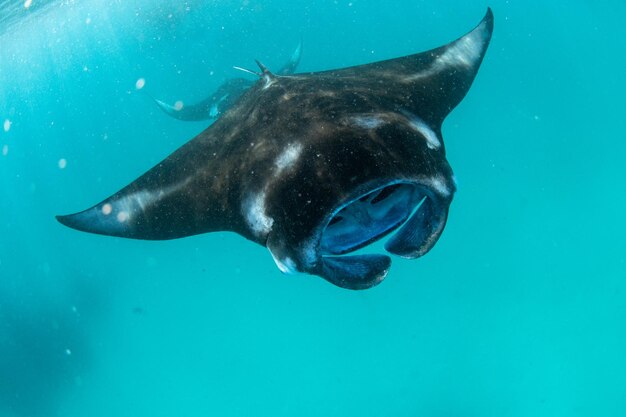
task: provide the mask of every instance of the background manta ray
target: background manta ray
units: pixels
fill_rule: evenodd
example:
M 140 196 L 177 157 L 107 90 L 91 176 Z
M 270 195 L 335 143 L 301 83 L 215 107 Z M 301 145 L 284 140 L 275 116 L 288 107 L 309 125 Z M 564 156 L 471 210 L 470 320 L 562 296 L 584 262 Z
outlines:
M 231 107 L 241 96 L 244 92 L 254 85 L 255 81 L 240 77 L 227 80 L 214 92 L 209 96 L 197 103 L 179 106 L 171 105 L 153 97 L 152 98 L 163 112 L 174 118 L 185 121 L 198 121 L 215 119 Z M 294 51 L 289 61 L 282 67 L 278 70 L 277 74 L 282 75 L 289 75 L 295 72 L 301 60 L 302 48 L 302 42 L 300 42 Z
M 318 275 L 338 286 L 353 289 L 369 288 L 384 280 L 392 260 L 384 254 L 346 255 L 398 230 L 385 244 L 386 251 L 405 258 L 417 258 L 431 250 L 443 231 L 456 185 L 447 159 L 441 134 L 442 121 L 469 91 L 490 42 L 494 18 L 490 9 L 476 28 L 453 43 L 422 53 L 343 69 L 287 76 L 274 75 L 260 63 L 260 79 L 215 123 L 122 190 L 82 213 L 57 217 L 62 224 L 87 232 L 138 239 L 169 239 L 216 231 L 233 231 L 268 248 L 279 269 L 285 273 L 302 272 Z

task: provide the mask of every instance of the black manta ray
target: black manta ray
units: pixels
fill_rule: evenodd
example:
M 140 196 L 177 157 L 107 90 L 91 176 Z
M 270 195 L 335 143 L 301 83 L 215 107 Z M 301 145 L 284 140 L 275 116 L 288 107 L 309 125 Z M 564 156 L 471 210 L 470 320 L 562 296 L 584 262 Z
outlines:
M 343 69 L 286 76 L 274 75 L 261 64 L 260 80 L 211 126 L 126 187 L 100 203 L 80 213 L 58 217 L 59 222 L 81 231 L 127 238 L 161 240 L 217 231 L 233 231 L 268 248 L 279 269 L 285 273 L 302 272 L 321 276 L 337 286 L 353 289 L 369 288 L 384 280 L 392 260 L 383 254 L 346 255 L 396 230 L 384 246 L 388 252 L 406 258 L 419 258 L 433 247 L 444 228 L 456 184 L 445 154 L 440 128 L 445 117 L 464 98 L 474 79 L 490 41 L 494 23 L 490 9 L 476 28 L 454 42 L 427 52 Z
M 160 100 L 152 98 L 163 112 L 174 118 L 185 121 L 198 121 L 215 119 L 231 107 L 240 97 L 244 92 L 254 85 L 254 81 L 243 78 L 234 78 L 226 81 L 214 92 L 204 99 L 197 103 L 189 105 L 171 105 Z M 294 73 L 301 60 L 302 48 L 302 42 L 300 42 L 287 63 L 279 70 L 277 74 L 282 75 L 289 75 Z M 235 67 L 237 70 L 242 68 Z

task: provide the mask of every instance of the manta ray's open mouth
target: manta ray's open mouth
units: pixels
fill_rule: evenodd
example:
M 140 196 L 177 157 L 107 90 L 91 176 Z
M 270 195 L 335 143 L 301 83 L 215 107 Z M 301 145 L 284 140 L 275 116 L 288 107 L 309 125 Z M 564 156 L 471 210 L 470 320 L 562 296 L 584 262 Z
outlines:
M 433 194 L 423 187 L 414 183 L 392 183 L 385 186 L 377 188 L 359 196 L 335 210 L 322 234 L 320 245 L 322 255 L 339 255 L 351 252 L 370 244 L 398 228 L 406 222 L 396 236 L 389 240 L 385 246 L 387 250 L 398 255 L 411 258 L 422 255 L 420 248 L 440 228 L 435 226 L 440 222 L 439 207 Z
M 416 258 L 423 255 L 431 249 L 441 234 L 446 223 L 448 208 L 451 200 L 449 194 L 427 184 L 403 181 L 392 181 L 385 185 L 354 193 L 354 197 L 335 208 L 323 227 L 319 243 L 320 255 L 316 273 L 334 284 L 345 288 L 356 289 L 370 288 L 384 279 L 391 264 L 390 256 L 379 254 L 343 255 L 363 247 L 383 237 L 392 231 L 396 231 L 385 244 L 385 248 L 388 252 L 406 258 Z

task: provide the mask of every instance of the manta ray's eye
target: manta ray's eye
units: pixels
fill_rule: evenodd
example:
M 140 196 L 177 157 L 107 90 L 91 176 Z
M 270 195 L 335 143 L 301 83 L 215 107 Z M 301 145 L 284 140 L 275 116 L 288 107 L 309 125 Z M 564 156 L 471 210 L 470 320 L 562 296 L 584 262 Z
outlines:
M 359 196 L 338 210 L 328 223 L 322 235 L 321 242 L 322 253 L 326 255 L 337 255 L 353 251 L 381 238 L 398 227 L 406 220 L 425 197 L 424 193 L 420 191 L 420 187 L 413 184 L 391 184 Z

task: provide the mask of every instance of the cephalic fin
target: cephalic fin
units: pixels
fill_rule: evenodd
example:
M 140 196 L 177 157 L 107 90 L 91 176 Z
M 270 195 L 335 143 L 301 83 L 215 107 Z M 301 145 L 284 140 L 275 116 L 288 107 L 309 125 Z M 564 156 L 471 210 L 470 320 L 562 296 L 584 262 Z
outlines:
M 385 255 L 370 254 L 362 255 L 331 257 L 322 257 L 320 271 L 315 273 L 335 285 L 343 288 L 355 290 L 367 289 L 377 285 L 385 278 L 391 265 L 391 258 Z

